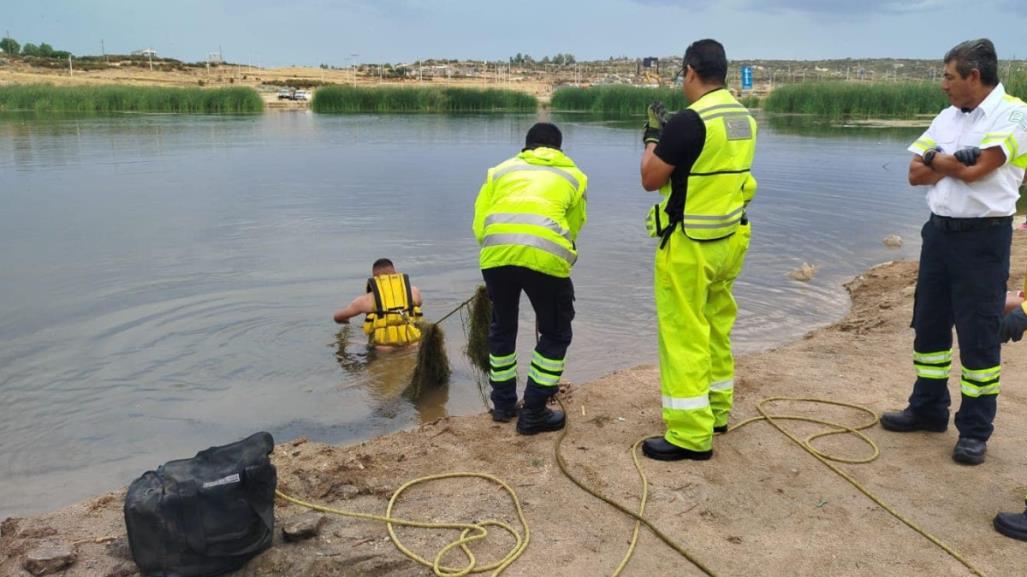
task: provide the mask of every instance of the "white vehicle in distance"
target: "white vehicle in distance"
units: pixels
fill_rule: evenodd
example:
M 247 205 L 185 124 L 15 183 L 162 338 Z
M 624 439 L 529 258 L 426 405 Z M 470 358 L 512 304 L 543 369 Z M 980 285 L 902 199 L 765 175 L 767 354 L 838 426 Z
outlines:
M 306 101 L 310 100 L 312 95 L 310 91 L 306 90 L 297 90 L 294 95 L 294 99 L 298 101 Z

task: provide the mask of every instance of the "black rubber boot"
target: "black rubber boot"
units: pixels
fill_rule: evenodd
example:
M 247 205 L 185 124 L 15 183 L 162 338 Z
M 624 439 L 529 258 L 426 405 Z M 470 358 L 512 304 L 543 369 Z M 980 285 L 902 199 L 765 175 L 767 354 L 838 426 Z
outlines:
M 948 424 L 947 420 L 934 422 L 922 418 L 908 408 L 898 411 L 886 412 L 880 416 L 880 423 L 883 429 L 895 432 L 912 432 L 917 431 L 940 432 L 946 432 Z
M 679 447 L 667 441 L 662 437 L 653 437 L 645 440 L 642 446 L 643 454 L 650 459 L 665 461 L 692 460 L 707 460 L 711 458 L 713 454 L 712 449 L 708 451 L 694 451 Z
M 540 407 L 530 408 L 526 406 L 521 408 L 519 413 L 516 427 L 519 434 L 526 435 L 532 435 L 540 433 L 560 430 L 564 428 L 565 424 L 565 416 L 563 411 L 555 410 L 550 409 L 544 405 Z
M 1000 513 L 994 518 L 993 525 L 998 532 L 1008 537 L 1023 541 L 1027 541 L 1027 510 L 1021 513 Z
M 956 462 L 967 465 L 977 465 L 984 462 L 987 449 L 986 442 L 982 440 L 960 437 L 955 446 L 953 452 L 953 458 Z

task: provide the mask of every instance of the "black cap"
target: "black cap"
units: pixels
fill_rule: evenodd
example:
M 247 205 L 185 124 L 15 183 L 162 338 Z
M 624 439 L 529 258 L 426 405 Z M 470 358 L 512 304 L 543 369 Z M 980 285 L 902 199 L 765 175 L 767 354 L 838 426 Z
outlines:
M 525 150 L 541 147 L 560 149 L 562 144 L 562 134 L 555 124 L 544 122 L 540 122 L 533 125 L 527 133 L 525 143 Z

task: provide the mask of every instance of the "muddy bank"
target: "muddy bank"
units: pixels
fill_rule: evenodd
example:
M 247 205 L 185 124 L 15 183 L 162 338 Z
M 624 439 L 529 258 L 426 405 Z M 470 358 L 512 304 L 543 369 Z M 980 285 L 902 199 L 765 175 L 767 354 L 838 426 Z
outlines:
M 716 438 L 714 459 L 704 463 L 643 463 L 652 488 L 647 517 L 721 576 L 790 576 L 971 575 L 965 567 L 885 512 L 766 423 L 756 423 Z M 353 446 L 337 447 L 298 440 L 278 444 L 272 457 L 280 474 L 279 489 L 295 496 L 349 510 L 382 514 L 391 494 L 406 481 L 419 476 L 456 471 L 481 471 L 506 480 L 520 496 L 532 538 L 525 554 L 504 573 L 511 576 L 608 576 L 626 552 L 632 521 L 574 486 L 557 468 L 553 452 L 554 435 L 519 437 L 511 424 L 494 424 L 487 415 L 448 418 Z M 875 427 L 866 432 L 881 448 L 881 458 L 869 464 L 840 466 L 904 514 L 956 550 L 991 577 L 1020 577 L 1027 574 L 1027 544 L 999 536 L 990 526 L 996 511 L 1022 508 L 1027 477 L 1027 343 L 1004 348 L 1003 390 L 987 463 L 970 469 L 949 458 L 958 433 L 952 428 L 944 434 L 892 434 Z M 817 397 L 864 405 L 878 412 L 903 406 L 912 382 L 910 317 L 916 263 L 896 262 L 873 268 L 847 285 L 854 303 L 844 319 L 789 345 L 738 360 L 734 423 L 756 414 L 756 402 L 770 396 Z M 575 474 L 610 497 L 634 508 L 641 490 L 628 449 L 640 437 L 661 432 L 657 368 L 643 365 L 577 387 L 566 401 L 572 425 L 562 451 Z M 419 576 L 432 574 L 397 552 L 382 524 L 311 513 L 295 505 L 279 503 L 275 516 L 279 528 L 305 521 L 318 535 L 292 543 L 277 533 L 274 546 L 237 574 L 249 576 Z M 72 576 L 126 577 L 137 573 L 128 553 L 121 516 L 122 492 L 114 492 L 43 516 L 4 520 L 0 540 L 0 576 L 28 576 L 27 559 L 47 543 L 66 549 L 68 566 L 53 574 Z M 448 480 L 409 489 L 397 505 L 396 516 L 435 521 L 499 518 L 516 525 L 516 514 L 504 492 L 481 480 Z M 643 529 L 637 551 L 623 575 L 699 575 L 703 574 Z M 400 528 L 396 533 L 405 545 L 428 558 L 452 537 L 437 532 Z M 779 410 L 852 423 L 864 418 L 850 410 L 787 406 Z M 1016 231 L 1011 286 L 1021 287 L 1027 259 L 1027 232 Z M 851 439 L 833 437 L 817 443 L 823 450 L 855 457 L 866 455 L 867 447 Z M 502 557 L 513 542 L 499 530 L 495 539 L 476 549 L 484 562 Z M 788 423 L 787 427 L 803 437 L 821 429 L 816 424 Z M 959 379 L 949 380 L 956 399 Z

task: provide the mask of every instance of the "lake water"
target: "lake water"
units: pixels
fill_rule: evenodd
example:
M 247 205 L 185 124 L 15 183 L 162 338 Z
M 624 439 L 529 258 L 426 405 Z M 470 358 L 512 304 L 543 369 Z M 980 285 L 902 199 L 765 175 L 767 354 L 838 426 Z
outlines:
M 470 230 L 473 201 L 487 169 L 518 151 L 534 115 L 482 116 L 394 115 L 322 116 L 305 113 L 278 113 L 244 118 L 129 115 L 111 118 L 47 119 L 15 115 L 0 116 L 0 482 L 0 516 L 39 513 L 124 485 L 150 467 L 266 429 L 281 442 L 300 435 L 337 444 L 353 442 L 446 415 L 483 412 L 480 379 L 460 353 L 466 338 L 456 317 L 443 325 L 454 371 L 448 388 L 411 403 L 400 396 L 415 359 L 410 353 L 382 363 L 364 349 L 358 323 L 339 332 L 331 313 L 361 292 L 373 259 L 390 256 L 424 293 L 426 318 L 436 320 L 472 294 L 480 279 L 476 245 Z M 734 343 L 742 354 L 779 345 L 841 317 L 849 302 L 841 283 L 876 262 L 916 258 L 926 208 L 921 192 L 906 185 L 907 145 L 920 131 L 868 129 L 825 130 L 782 119 L 763 119 L 755 169 L 760 191 L 749 211 L 754 232 L 745 270 L 735 289 L 741 307 Z M 579 240 L 580 259 L 574 271 L 577 315 L 565 378 L 580 384 L 614 370 L 657 361 L 651 276 L 654 242 L 644 234 L 643 217 L 656 196 L 639 188 L 640 120 L 614 121 L 581 116 L 557 117 L 568 153 L 590 177 L 588 223 Z M 820 266 L 811 283 L 794 282 L 786 274 L 805 261 Z M 521 359 L 526 360 L 533 345 L 530 315 L 522 314 Z M 901 234 L 906 244 L 896 251 L 881 244 L 886 234 Z

